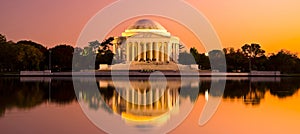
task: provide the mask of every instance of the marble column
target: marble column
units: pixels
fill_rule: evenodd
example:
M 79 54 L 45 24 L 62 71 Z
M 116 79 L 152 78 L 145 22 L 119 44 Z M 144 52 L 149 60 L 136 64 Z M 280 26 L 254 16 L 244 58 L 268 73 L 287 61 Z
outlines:
M 138 44 L 139 43 L 135 42 L 134 47 L 134 61 L 137 61 L 138 57 Z
M 178 56 L 177 58 L 178 54 L 177 48 L 178 49 L 177 43 L 174 44 L 174 50 L 175 48 L 174 53 L 175 51 L 174 55 L 175 53 L 174 60 L 176 63 L 178 60 Z
M 144 43 L 143 46 L 143 60 L 146 60 L 146 43 Z
M 152 62 L 153 56 L 153 51 L 152 53 L 153 49 L 153 47 L 152 49 L 153 45 L 151 41 L 149 44 L 149 47 L 150 51 L 149 49 L 150 57 L 149 58 Z
M 155 47 L 155 42 L 152 42 L 152 60 L 157 58 L 155 58 L 155 52 L 156 54 L 155 50 L 156 52 Z
M 129 43 L 127 43 L 126 46 L 126 54 L 127 52 L 126 56 L 126 60 L 129 61 L 130 61 L 129 56 L 130 55 L 129 48 Z
M 177 61 L 176 59 L 177 63 L 179 59 L 179 44 L 177 42 Z
M 165 43 L 162 43 L 161 48 L 161 52 L 160 50 L 161 56 L 161 60 L 163 63 L 164 59 L 165 51 L 164 53 Z
M 138 51 L 139 58 L 138 59 L 139 62 L 142 57 L 143 52 L 142 49 L 143 51 L 142 47 L 142 43 L 140 41 Z
M 171 55 L 171 43 L 168 43 L 167 50 L 167 61 L 170 61 Z
M 164 61 L 168 61 L 168 43 L 166 43 L 168 42 L 164 43 Z
M 172 57 L 172 61 L 175 61 L 175 56 L 174 52 L 175 54 L 174 49 L 175 51 L 174 47 L 174 43 L 172 43 L 172 53 L 171 51 L 172 55 L 171 53 Z
M 159 61 L 159 49 L 158 42 L 156 42 L 155 45 L 155 57 L 156 61 Z
M 131 43 L 131 61 L 134 61 L 135 55 L 135 50 L 134 52 L 135 47 L 135 44 L 133 43 Z

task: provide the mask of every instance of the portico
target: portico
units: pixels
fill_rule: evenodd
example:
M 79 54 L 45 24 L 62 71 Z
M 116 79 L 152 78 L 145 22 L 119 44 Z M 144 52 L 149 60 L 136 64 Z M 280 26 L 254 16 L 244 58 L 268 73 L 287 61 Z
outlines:
M 178 51 L 176 51 L 176 48 L 179 48 L 179 44 L 166 41 L 158 42 L 154 42 L 150 40 L 148 41 L 137 41 L 139 40 L 134 41 L 130 39 L 129 38 L 129 42 L 126 45 L 127 54 L 126 61 L 163 61 L 161 62 L 170 61 L 177 61 L 178 59 Z
M 113 51 L 116 55 L 115 57 L 117 61 L 122 61 L 131 62 L 138 61 L 136 62 L 146 61 L 169 62 L 173 62 L 177 63 L 178 61 L 180 44 L 179 46 L 179 38 L 171 35 L 167 30 L 158 23 L 154 21 L 146 19 L 141 19 L 143 20 L 139 20 L 129 27 L 123 32 L 121 37 L 117 37 L 114 42 L 114 51 Z

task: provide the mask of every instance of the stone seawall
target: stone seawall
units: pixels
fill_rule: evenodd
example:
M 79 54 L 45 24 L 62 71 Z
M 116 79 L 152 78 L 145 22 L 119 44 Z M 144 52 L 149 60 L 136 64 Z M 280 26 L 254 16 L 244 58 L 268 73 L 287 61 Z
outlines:
M 46 75 L 44 76 L 48 75 L 52 75 L 51 70 L 46 70 L 44 71 L 20 71 L 20 75 L 23 76 L 31 76 L 42 75 Z
M 39 71 L 22 71 L 20 72 L 20 76 L 55 76 L 53 77 L 58 76 L 64 76 L 68 77 L 73 76 L 77 77 L 84 76 L 93 77 L 91 76 L 106 77 L 110 77 L 114 75 L 118 77 L 124 77 L 128 76 L 133 77 L 137 76 L 138 77 L 147 77 L 151 75 L 153 76 L 153 72 L 146 72 L 135 70 L 128 71 L 124 70 L 123 71 L 121 70 L 113 71 L 113 74 L 112 72 L 107 70 L 108 71 L 93 71 L 73 72 L 59 72 Z M 191 71 L 181 70 L 182 71 L 177 70 L 173 71 L 162 70 L 160 71 L 164 76 L 171 77 L 177 77 L 184 76 L 189 77 L 187 76 L 196 77 L 206 76 L 227 77 L 246 77 L 251 76 L 266 77 L 281 76 L 285 76 L 276 71 L 262 71 L 264 72 L 258 71 L 253 71 L 250 73 L 235 73 L 215 72 L 209 72 L 203 71 L 189 70 Z

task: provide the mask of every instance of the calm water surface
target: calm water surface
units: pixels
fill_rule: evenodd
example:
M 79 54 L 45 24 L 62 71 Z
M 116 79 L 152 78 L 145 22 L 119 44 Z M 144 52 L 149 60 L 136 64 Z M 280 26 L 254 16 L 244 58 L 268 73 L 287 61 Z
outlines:
M 115 80 L 99 78 L 95 79 L 83 78 L 74 79 L 74 83 L 78 86 L 75 91 L 72 78 L 24 78 L 8 78 L 2 77 L 0 80 L 0 133 L 5 134 L 26 133 L 24 134 L 41 133 L 47 133 L 51 134 L 56 133 L 95 133 L 116 132 L 147 132 L 164 128 L 170 129 L 169 133 L 198 133 L 251 134 L 256 133 L 260 134 L 271 133 L 280 134 L 284 133 L 295 134 L 300 134 L 300 95 L 299 91 L 300 85 L 300 79 L 298 78 L 228 78 L 218 78 L 218 81 L 226 81 L 226 84 L 224 93 L 210 91 L 211 82 L 211 78 L 190 79 L 170 78 L 163 80 L 158 80 L 150 81 L 146 79 L 139 78 L 131 79 L 129 85 L 124 79 Z M 199 119 L 207 100 L 221 98 L 221 102 L 217 110 L 209 121 L 203 126 L 198 125 Z M 106 127 L 101 130 L 98 127 L 99 124 Z M 97 85 L 97 90 L 93 90 L 93 85 Z M 111 132 L 106 128 L 116 128 Z M 122 127 L 128 128 L 123 131 Z

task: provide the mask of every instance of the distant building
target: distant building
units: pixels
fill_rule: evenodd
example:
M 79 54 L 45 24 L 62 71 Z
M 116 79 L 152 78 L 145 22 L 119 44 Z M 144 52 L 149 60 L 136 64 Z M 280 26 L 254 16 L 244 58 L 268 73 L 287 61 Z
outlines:
M 137 21 L 131 26 L 130 26 L 124 31 L 120 37 L 115 37 L 115 40 L 113 42 L 113 51 L 115 54 L 115 60 L 119 62 L 124 62 L 145 61 L 150 61 L 173 62 L 178 63 L 179 49 L 180 45 L 179 44 L 179 38 L 171 35 L 165 28 L 158 23 L 154 21 L 147 19 L 142 19 Z

